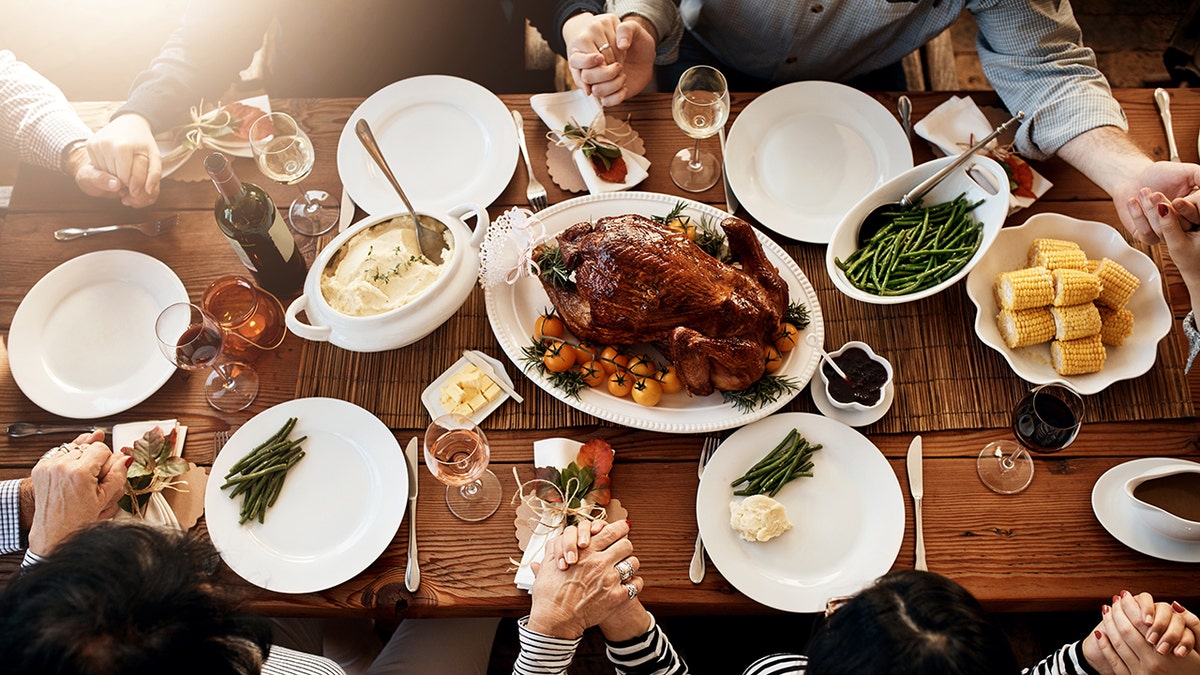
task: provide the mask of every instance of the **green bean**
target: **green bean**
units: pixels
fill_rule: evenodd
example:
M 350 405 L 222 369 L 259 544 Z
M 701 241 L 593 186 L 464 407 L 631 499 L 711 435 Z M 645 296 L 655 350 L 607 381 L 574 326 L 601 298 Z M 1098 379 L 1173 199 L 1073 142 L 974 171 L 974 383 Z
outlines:
M 733 495 L 744 496 L 763 494 L 774 496 L 788 482 L 806 472 L 811 475 L 813 453 L 823 446 L 809 443 L 796 429 L 792 429 L 777 447 L 761 459 L 744 474 L 730 484 L 731 488 L 746 483 L 746 485 L 734 491 Z
M 290 418 L 276 433 L 235 462 L 226 475 L 222 490 L 232 488 L 228 495 L 231 499 L 241 496 L 242 502 L 239 511 L 239 525 L 252 520 L 264 523 L 266 511 L 276 502 L 287 474 L 306 454 L 301 445 L 307 436 L 292 440 L 288 439 L 298 419 Z

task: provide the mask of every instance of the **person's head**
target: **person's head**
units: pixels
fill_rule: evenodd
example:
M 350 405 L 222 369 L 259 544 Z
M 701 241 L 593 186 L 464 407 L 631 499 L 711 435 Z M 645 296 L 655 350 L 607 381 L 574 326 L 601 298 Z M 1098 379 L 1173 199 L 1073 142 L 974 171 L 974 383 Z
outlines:
M 834 612 L 814 636 L 808 651 L 808 675 L 862 674 L 887 675 L 923 674 L 930 675 L 969 673 L 973 675 L 1016 674 L 1019 669 L 1004 632 L 992 621 L 972 595 L 954 581 L 933 573 L 907 570 L 888 574 L 852 598 Z
M 239 613 L 230 598 L 211 579 L 218 566 L 216 553 L 207 539 L 145 525 L 106 522 L 84 529 L 65 541 L 44 561 L 26 568 L 0 592 L 0 662 L 7 673 L 110 675 L 118 673 L 206 673 L 237 674 L 258 673 L 269 647 L 269 629 L 263 621 Z

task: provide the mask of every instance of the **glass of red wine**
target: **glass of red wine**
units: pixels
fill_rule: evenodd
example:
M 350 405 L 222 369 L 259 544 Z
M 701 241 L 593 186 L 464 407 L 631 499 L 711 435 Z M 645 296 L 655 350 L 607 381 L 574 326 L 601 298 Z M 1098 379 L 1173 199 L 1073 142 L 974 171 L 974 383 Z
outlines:
M 259 388 L 259 377 L 250 365 L 221 358 L 224 341 L 224 332 L 220 325 L 199 307 L 182 301 L 166 307 L 157 318 L 155 328 L 159 348 L 169 361 L 181 369 L 196 371 L 211 367 L 212 371 L 205 382 L 205 397 L 213 408 L 225 412 L 235 412 L 246 409 L 256 398 Z
M 435 478 L 446 485 L 446 501 L 451 512 L 460 519 L 468 521 L 480 521 L 492 515 L 498 508 L 502 494 L 500 482 L 493 472 L 487 469 L 490 457 L 490 449 L 486 436 L 471 419 L 460 414 L 451 413 L 436 418 L 427 428 L 424 445 L 424 455 L 427 466 Z
M 1068 447 L 1075 439 L 1080 429 L 1085 410 L 1083 398 L 1068 386 L 1056 384 L 1045 384 L 1036 387 L 1018 403 L 1013 413 L 1012 426 L 1014 434 L 1020 443 L 1032 451 L 1042 453 L 1054 453 Z

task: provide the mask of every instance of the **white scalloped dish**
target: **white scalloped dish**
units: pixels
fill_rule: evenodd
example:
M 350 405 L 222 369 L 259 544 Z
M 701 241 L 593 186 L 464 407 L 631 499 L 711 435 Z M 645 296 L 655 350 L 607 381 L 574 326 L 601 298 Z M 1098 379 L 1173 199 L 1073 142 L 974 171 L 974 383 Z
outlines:
M 967 276 L 967 293 L 977 309 L 975 331 L 983 342 L 1000 353 L 1018 376 L 1033 384 L 1064 383 L 1085 396 L 1098 393 L 1115 382 L 1140 376 L 1155 364 L 1158 343 L 1170 331 L 1172 317 L 1163 292 L 1159 270 L 1150 258 L 1127 243 L 1120 232 L 1105 223 L 1081 220 L 1055 213 L 1043 213 L 1032 216 L 1021 226 L 1002 229 L 984 257 Z M 1083 375 L 1059 376 L 1052 366 L 1049 349 L 1043 344 L 1014 349 L 1007 348 L 994 319 L 999 311 L 993 292 L 993 281 L 999 273 L 1024 267 L 1030 243 L 1039 236 L 1076 241 L 1090 259 L 1110 258 L 1123 266 L 1141 281 L 1127 307 L 1134 316 L 1133 332 L 1120 347 L 1107 347 L 1107 360 L 1099 372 Z

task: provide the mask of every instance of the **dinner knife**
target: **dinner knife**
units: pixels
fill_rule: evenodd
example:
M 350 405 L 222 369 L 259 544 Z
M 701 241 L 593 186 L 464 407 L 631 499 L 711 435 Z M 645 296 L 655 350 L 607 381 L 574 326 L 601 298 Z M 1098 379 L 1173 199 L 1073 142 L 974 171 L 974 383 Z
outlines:
M 1154 97 L 1163 123 L 1167 138 L 1170 160 L 1174 162 L 1179 162 L 1180 158 L 1174 137 L 1173 132 L 1172 118 L 1169 106 L 1169 94 L 1164 88 L 1157 88 L 1154 93 Z
M 519 403 L 523 402 L 523 397 L 510 386 L 498 375 L 493 367 L 483 358 L 478 353 L 471 350 L 464 350 L 463 355 L 470 363 L 474 365 L 495 383 L 502 390 Z
M 922 521 L 923 482 L 922 463 L 922 436 L 916 435 L 910 444 L 907 456 L 907 470 L 910 489 L 914 502 L 915 542 L 915 558 L 914 569 L 923 571 L 927 570 Z
M 108 434 L 111 430 L 111 424 L 104 426 L 94 425 L 85 423 L 60 425 L 46 424 L 39 424 L 24 422 L 17 422 L 7 426 L 7 435 L 12 438 L 20 438 L 39 435 L 63 433 L 86 433 L 99 430 Z
M 728 213 L 735 214 L 739 207 L 739 204 L 730 185 L 726 161 L 726 143 L 724 127 L 722 126 L 718 131 L 720 146 L 722 154 L 722 177 L 727 208 Z
M 418 440 L 415 435 L 406 446 L 405 454 L 410 471 L 409 476 L 408 504 L 409 514 L 409 534 L 407 563 L 405 573 L 405 587 L 411 593 L 415 593 L 420 585 L 420 575 L 416 534 L 416 528 L 418 485 L 419 467 L 417 453 Z

